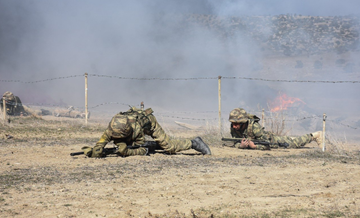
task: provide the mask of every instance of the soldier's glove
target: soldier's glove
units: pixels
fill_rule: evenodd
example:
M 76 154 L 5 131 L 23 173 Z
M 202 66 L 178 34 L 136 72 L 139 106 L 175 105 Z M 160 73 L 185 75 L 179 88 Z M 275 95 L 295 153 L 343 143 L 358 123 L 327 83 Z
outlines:
M 93 149 L 93 148 L 86 146 L 82 147 L 81 149 L 84 153 L 86 156 L 91 157 Z
M 103 149 L 103 147 L 99 146 L 94 146 L 93 150 L 92 148 L 92 152 L 91 157 L 94 158 L 99 158 L 104 156 Z

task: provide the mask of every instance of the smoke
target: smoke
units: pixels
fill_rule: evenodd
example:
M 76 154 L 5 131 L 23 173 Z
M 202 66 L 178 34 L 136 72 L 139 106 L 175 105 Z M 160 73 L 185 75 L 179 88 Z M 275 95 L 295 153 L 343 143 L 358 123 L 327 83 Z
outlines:
M 344 15 L 357 13 L 356 9 L 360 6 L 358 1 L 306 1 L 225 1 L 206 0 L 196 1 L 186 0 L 180 1 L 154 0 L 132 1 L 47 1 L 43 0 L 31 1 L 8 1 L 0 0 L 0 68 L 1 78 L 7 80 L 16 79 L 24 81 L 34 81 L 75 75 L 90 74 L 114 76 L 114 78 L 89 76 L 89 107 L 106 102 L 120 102 L 137 106 L 143 100 L 146 106 L 171 110 L 192 110 L 197 111 L 218 109 L 218 84 L 216 79 L 219 75 L 231 77 L 257 77 L 271 79 L 309 79 L 332 80 L 323 70 L 320 76 L 308 76 L 307 72 L 313 71 L 311 58 L 301 59 L 308 64 L 303 71 L 295 71 L 292 59 L 282 66 L 280 61 L 270 61 L 276 68 L 263 61 L 266 54 L 255 40 L 241 30 L 232 31 L 231 26 L 227 28 L 210 28 L 200 22 L 187 22 L 194 14 L 210 20 L 212 16 L 218 16 L 226 21 L 230 17 L 285 14 L 292 13 L 307 15 Z M 279 91 L 302 100 L 322 114 L 325 104 L 326 109 L 335 107 L 334 114 L 344 109 L 350 111 L 348 105 L 343 107 L 337 103 L 329 103 L 334 96 L 339 102 L 343 97 L 343 88 L 347 91 L 347 105 L 358 90 L 358 84 L 332 86 L 328 84 L 272 83 L 244 80 L 223 80 L 222 85 L 223 111 L 229 111 L 235 107 L 248 107 L 255 108 L 259 105 L 266 108 L 268 100 L 275 98 Z M 80 107 L 84 105 L 84 77 L 77 77 L 36 83 L 2 83 L 1 93 L 10 90 L 20 97 L 23 102 L 42 103 L 63 103 Z M 206 78 L 201 80 L 150 80 L 120 79 L 116 77 L 141 78 Z M 268 28 L 264 30 L 266 38 L 274 34 L 274 29 Z M 351 102 L 351 108 L 358 108 L 359 101 Z
M 359 13 L 357 9 L 360 5 L 360 2 L 356 0 L 319 0 L 315 1 L 309 0 L 274 0 L 270 1 L 264 0 L 253 1 L 249 0 L 241 0 L 221 1 L 211 0 L 212 9 L 219 15 L 224 16 L 241 16 L 246 15 L 255 16 L 287 14 L 298 14 L 316 16 L 335 16 L 355 14 Z
M 188 13 L 212 11 L 203 7 L 209 3 L 205 1 L 193 4 L 189 1 L 169 4 L 165 1 L 142 1 L 138 2 L 116 1 L 99 2 L 95 1 L 30 1 L 26 4 L 1 2 L 4 12 L 1 26 L 3 30 L 1 36 L 3 46 L 1 71 L 4 79 L 19 79 L 23 81 L 32 81 L 83 74 L 101 74 L 125 77 L 146 78 L 207 77 L 219 75 L 227 65 L 224 61 L 224 50 L 222 40 L 212 32 L 197 24 L 185 24 L 183 15 Z M 198 101 L 208 97 L 210 87 L 202 81 L 179 82 L 175 81 L 145 81 L 95 78 L 89 77 L 89 102 L 96 104 L 108 101 L 117 101 L 134 104 L 144 101 L 152 105 L 169 106 L 175 100 L 194 93 L 205 94 Z M 32 84 L 22 84 L 12 83 L 9 87 L 14 93 L 22 97 L 26 103 L 36 101 L 45 97 L 51 102 L 63 101 L 69 104 L 82 105 L 83 99 L 83 81 L 79 78 Z M 189 103 L 184 100 L 181 108 L 185 109 L 187 104 L 195 103 L 189 97 Z M 214 96 L 216 96 L 216 81 L 214 83 Z

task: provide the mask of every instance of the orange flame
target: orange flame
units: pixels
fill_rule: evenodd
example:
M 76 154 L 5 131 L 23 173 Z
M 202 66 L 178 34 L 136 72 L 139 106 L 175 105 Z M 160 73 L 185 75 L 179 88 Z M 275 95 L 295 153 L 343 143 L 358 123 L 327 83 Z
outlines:
M 281 111 L 283 110 L 287 110 L 287 108 L 291 106 L 296 102 L 300 102 L 304 104 L 306 103 L 302 101 L 302 100 L 298 98 L 289 97 L 285 94 L 281 94 L 283 95 L 279 95 L 274 101 L 275 102 L 270 102 L 270 107 L 271 107 L 270 111 L 273 112 Z

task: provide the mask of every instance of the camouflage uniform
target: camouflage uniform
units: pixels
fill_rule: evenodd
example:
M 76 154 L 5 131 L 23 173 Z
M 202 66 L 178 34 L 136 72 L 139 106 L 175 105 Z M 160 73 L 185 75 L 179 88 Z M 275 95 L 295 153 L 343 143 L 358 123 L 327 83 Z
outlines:
M 6 109 L 6 111 L 8 115 L 17 116 L 24 115 L 28 115 L 25 111 L 23 106 L 19 97 L 12 94 L 14 93 L 8 91 L 4 93 L 4 94 L 0 101 L 1 101 L 1 109 L 3 112 L 3 99 L 5 99 Z
M 80 118 L 85 119 L 85 113 L 77 110 L 72 106 L 68 107 L 70 108 L 64 109 L 58 109 L 54 111 L 54 116 L 59 117 L 65 117 L 76 118 Z M 90 117 L 90 112 L 88 112 L 88 120 Z
M 119 154 L 123 156 L 142 155 L 146 155 L 146 149 L 142 147 L 135 149 L 128 149 L 127 146 L 138 146 L 145 143 L 145 135 L 151 136 L 159 146 L 169 153 L 174 153 L 185 150 L 188 150 L 192 148 L 192 141 L 187 139 L 174 139 L 169 137 L 162 128 L 156 119 L 151 108 L 144 110 L 144 111 L 134 107 L 126 112 L 121 112 L 115 115 L 110 122 L 109 125 L 94 148 L 99 147 L 105 147 L 108 142 L 113 141 L 115 145 L 117 145 L 119 149 Z M 116 129 L 124 129 L 127 133 L 123 134 L 124 131 L 120 132 L 116 132 Z
M 261 120 L 256 115 L 248 114 L 244 109 L 240 108 L 236 108 L 230 112 L 229 121 L 232 123 L 241 123 L 244 125 L 248 124 L 244 130 L 235 130 L 231 123 L 230 130 L 231 134 L 233 138 L 247 138 L 251 140 L 255 139 L 258 140 L 269 142 L 271 143 L 271 148 L 278 148 L 278 145 L 275 143 L 288 143 L 290 148 L 298 148 L 302 147 L 311 142 L 315 140 L 312 134 L 306 134 L 302 136 L 298 137 L 279 136 L 275 135 L 271 132 L 265 131 L 263 127 L 258 123 Z M 268 148 L 262 145 L 256 145 L 257 149 L 263 150 Z M 236 143 L 235 146 L 239 148 L 240 143 Z

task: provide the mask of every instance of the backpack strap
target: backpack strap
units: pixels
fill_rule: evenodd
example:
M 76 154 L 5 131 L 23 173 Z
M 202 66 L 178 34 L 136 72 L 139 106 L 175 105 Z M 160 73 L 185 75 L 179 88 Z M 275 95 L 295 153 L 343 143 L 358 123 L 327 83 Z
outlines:
M 256 115 L 251 115 L 250 114 L 249 119 L 250 117 L 248 126 L 247 131 L 248 138 L 249 137 L 253 139 L 255 138 L 254 131 L 253 133 L 253 128 L 254 124 L 259 122 L 260 121 L 260 117 L 259 119 Z
M 250 137 L 252 139 L 254 139 L 254 135 L 255 136 L 253 132 L 253 125 L 255 121 L 254 119 L 250 119 L 249 122 L 247 130 L 247 134 L 249 138 Z

